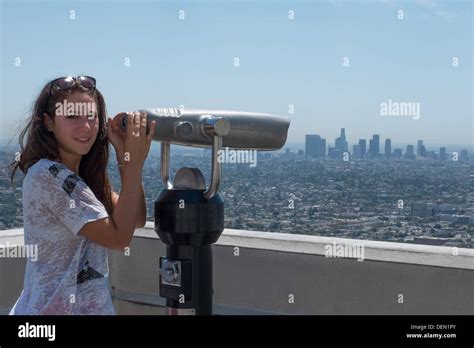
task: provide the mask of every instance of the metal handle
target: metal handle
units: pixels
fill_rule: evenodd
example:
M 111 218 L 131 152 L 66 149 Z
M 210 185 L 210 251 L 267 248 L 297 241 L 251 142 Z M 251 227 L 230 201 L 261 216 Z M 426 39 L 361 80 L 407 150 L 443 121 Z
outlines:
M 214 117 L 210 115 L 204 115 L 203 118 L 202 129 L 205 134 L 213 137 L 212 148 L 212 163 L 211 182 L 209 187 L 203 194 L 206 199 L 211 199 L 217 192 L 219 188 L 221 179 L 221 165 L 218 160 L 218 156 L 219 152 L 222 148 L 222 136 L 228 135 L 230 130 L 230 123 L 228 119 L 219 117 Z
M 170 180 L 169 170 L 170 166 L 170 143 L 165 142 L 161 142 L 161 168 L 160 170 L 162 182 L 166 189 L 170 190 L 174 188 Z
M 211 182 L 208 189 L 202 193 L 206 199 L 211 199 L 217 192 L 220 186 L 221 176 L 221 165 L 218 159 L 218 154 L 222 147 L 222 136 L 213 136 L 212 153 L 212 165 L 211 178 Z
M 201 119 L 201 131 L 207 136 L 212 137 L 212 160 L 211 181 L 208 189 L 203 192 L 203 194 L 206 199 L 210 199 L 218 192 L 221 179 L 221 165 L 218 159 L 219 150 L 222 150 L 222 137 L 228 135 L 230 131 L 230 123 L 228 119 L 220 117 L 215 117 L 211 115 L 204 115 Z M 161 142 L 161 177 L 164 187 L 169 190 L 173 189 L 173 185 L 170 180 L 170 142 Z

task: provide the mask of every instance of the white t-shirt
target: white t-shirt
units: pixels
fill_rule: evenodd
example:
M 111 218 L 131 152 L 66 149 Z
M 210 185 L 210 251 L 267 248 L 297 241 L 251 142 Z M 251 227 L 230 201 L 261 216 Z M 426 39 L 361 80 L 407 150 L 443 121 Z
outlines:
M 19 315 L 96 314 L 115 314 L 109 288 L 109 277 L 107 249 L 78 234 L 85 223 L 108 217 L 106 209 L 82 179 L 64 165 L 47 159 L 42 159 L 29 168 L 23 182 L 23 209 L 25 246 L 37 246 L 37 257 L 27 259 L 23 291 L 9 314 Z

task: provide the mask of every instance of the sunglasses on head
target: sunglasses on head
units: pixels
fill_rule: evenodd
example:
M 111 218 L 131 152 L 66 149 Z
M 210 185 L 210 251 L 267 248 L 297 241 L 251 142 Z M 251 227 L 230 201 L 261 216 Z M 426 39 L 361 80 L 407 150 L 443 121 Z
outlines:
M 53 80 L 50 84 L 49 92 L 45 104 L 45 109 L 47 106 L 52 93 L 53 88 L 56 90 L 66 91 L 71 89 L 75 84 L 77 84 L 86 90 L 94 91 L 96 87 L 96 79 L 92 77 L 83 75 L 76 77 L 63 77 Z

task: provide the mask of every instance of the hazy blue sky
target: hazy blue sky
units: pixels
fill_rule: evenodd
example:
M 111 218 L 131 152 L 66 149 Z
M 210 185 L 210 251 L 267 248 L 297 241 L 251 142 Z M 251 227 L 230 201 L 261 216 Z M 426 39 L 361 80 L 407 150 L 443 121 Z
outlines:
M 231 109 L 289 115 L 292 120 L 288 142 L 304 142 L 304 133 L 322 134 L 332 146 L 341 126 L 345 129 L 350 144 L 379 132 L 382 143 L 386 137 L 392 138 L 392 143 L 413 143 L 422 138 L 428 144 L 473 144 L 472 65 L 473 13 L 471 1 L 250 1 L 3 1 L 1 23 L 1 138 L 10 138 L 18 128 L 20 120 L 25 120 L 34 100 L 44 83 L 57 76 L 85 74 L 95 76 L 105 97 L 110 115 L 139 108 L 178 106 Z M 380 116 L 380 104 L 389 100 L 420 103 L 420 118 Z M 179 10 L 185 10 L 185 20 L 179 20 Z M 453 56 L 458 58 L 459 67 L 452 67 Z M 295 114 L 288 113 L 290 103 L 295 106 Z M 240 67 L 234 67 L 234 57 L 239 57 Z M 344 57 L 349 58 L 349 67 L 342 66 Z M 15 67 L 15 57 L 21 58 L 21 66 Z M 130 60 L 130 67 L 123 66 L 127 56 Z M 288 18 L 290 9 L 294 11 L 294 20 Z M 403 19 L 398 19 L 399 10 L 404 10 Z M 71 10 L 75 11 L 75 19 L 70 19 Z

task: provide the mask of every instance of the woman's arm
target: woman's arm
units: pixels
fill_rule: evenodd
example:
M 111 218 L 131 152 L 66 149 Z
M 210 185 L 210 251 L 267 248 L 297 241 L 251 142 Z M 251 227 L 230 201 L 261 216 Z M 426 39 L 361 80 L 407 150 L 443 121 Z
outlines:
M 135 228 L 141 228 L 145 226 L 146 222 L 147 213 L 145 197 L 144 193 L 143 182 L 140 191 L 139 206 L 139 215 L 138 213 Z M 116 153 L 117 163 L 122 164 L 124 163 L 124 150 L 118 146 L 115 150 Z M 112 200 L 114 209 L 118 201 L 119 197 L 118 193 L 112 192 Z M 122 185 L 123 185 L 124 173 L 124 167 L 119 167 L 120 176 Z
M 139 216 L 140 196 L 139 192 L 142 187 L 141 176 L 143 170 L 139 167 L 128 167 L 124 172 L 124 179 L 120 194 L 114 209 L 113 216 L 98 220 L 86 223 L 78 233 L 98 244 L 111 249 L 118 250 L 122 250 L 130 245 L 135 229 L 137 216 Z
M 156 121 L 152 121 L 150 130 L 147 135 L 146 129 L 147 127 L 146 114 L 140 114 L 137 113 L 128 115 L 126 143 L 124 147 L 127 154 L 124 167 L 121 168 L 122 187 L 114 209 L 113 216 L 87 223 L 82 228 L 78 233 L 102 246 L 117 250 L 123 249 L 130 245 L 134 232 L 138 217 L 142 217 L 146 211 L 143 188 L 143 184 L 141 179 L 143 166 L 149 151 L 156 125 Z
M 139 212 L 139 216 L 137 216 L 135 228 L 141 228 L 145 226 L 146 222 L 147 209 L 146 208 L 146 203 L 144 195 L 144 190 L 143 185 L 142 183 L 141 195 L 139 199 L 140 205 Z M 112 192 L 112 200 L 114 208 L 116 207 L 119 197 L 118 193 Z

